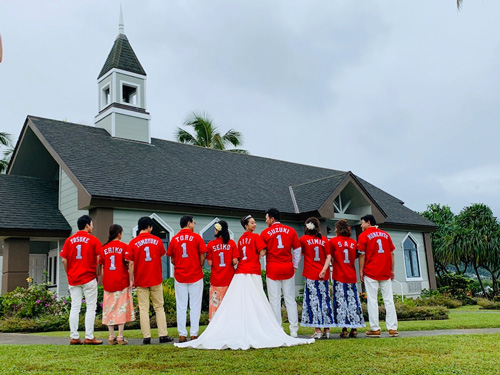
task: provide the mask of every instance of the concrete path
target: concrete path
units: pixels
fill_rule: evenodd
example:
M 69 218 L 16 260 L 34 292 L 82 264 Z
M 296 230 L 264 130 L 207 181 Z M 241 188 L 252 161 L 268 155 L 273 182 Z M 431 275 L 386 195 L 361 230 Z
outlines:
M 42 336 L 31 334 L 9 333 L 0 333 L 0 345 L 69 345 L 69 338 L 61 337 Z M 461 329 L 439 330 L 417 331 L 401 331 L 399 337 L 421 337 L 447 335 L 480 334 L 487 334 L 500 333 L 500 328 L 490 328 L 486 329 Z M 96 337 L 104 340 L 104 345 L 108 345 L 107 334 L 104 332 L 97 332 Z M 142 339 L 126 339 L 129 341 L 129 345 L 142 345 Z M 339 335 L 336 331 L 329 340 L 340 340 Z M 359 333 L 358 339 L 376 339 L 374 338 L 366 338 L 363 333 Z M 387 332 L 382 332 L 381 339 L 389 339 Z M 157 338 L 152 338 L 152 345 L 160 345 Z M 300 338 L 308 338 L 308 336 L 301 335 Z M 174 342 L 178 342 L 177 338 Z M 172 343 L 163 345 L 171 345 Z

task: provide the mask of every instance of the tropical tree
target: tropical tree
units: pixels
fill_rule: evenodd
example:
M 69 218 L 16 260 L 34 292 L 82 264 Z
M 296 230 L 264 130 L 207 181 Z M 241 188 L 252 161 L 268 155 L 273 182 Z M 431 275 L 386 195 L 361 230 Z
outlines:
M 497 295 L 499 291 L 500 263 L 500 225 L 489 207 L 484 204 L 474 204 L 464 208 L 456 218 L 456 230 L 450 243 L 452 249 L 456 251 L 462 259 L 473 267 L 484 295 L 488 295 L 480 276 L 479 269 L 483 269 L 489 273 L 491 277 L 493 289 L 493 296 Z
M 10 138 L 10 134 L 4 132 L 0 132 L 0 146 L 8 147 L 7 148 L 7 149 L 3 154 L 4 158 L 0 160 L 0 173 L 4 173 L 9 163 L 12 152 L 13 151 L 11 142 Z
M 434 223 L 438 226 L 437 230 L 431 234 L 431 242 L 436 272 L 439 280 L 441 280 L 444 275 L 448 273 L 447 268 L 449 264 L 456 264 L 457 273 L 462 273 L 458 266 L 462 260 L 451 250 L 450 244 L 455 228 L 455 216 L 448 205 L 430 204 L 427 207 L 426 211 L 422 212 L 421 215 Z
M 248 154 L 247 150 L 237 148 L 229 149 L 227 148 L 232 146 L 236 147 L 241 146 L 243 142 L 241 133 L 233 129 L 231 129 L 223 135 L 220 134 L 218 128 L 214 125 L 213 120 L 208 114 L 193 112 L 184 123 L 183 125 L 191 128 L 194 130 L 194 134 L 193 134 L 186 130 L 178 127 L 175 136 L 178 142 L 195 145 L 202 147 L 220 150 L 224 150 L 237 153 Z

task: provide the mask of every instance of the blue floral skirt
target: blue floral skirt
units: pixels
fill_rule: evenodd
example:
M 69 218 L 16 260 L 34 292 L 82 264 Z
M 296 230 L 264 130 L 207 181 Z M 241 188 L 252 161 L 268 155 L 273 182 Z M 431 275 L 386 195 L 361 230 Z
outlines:
M 333 297 L 332 301 L 333 311 L 333 326 L 338 327 L 354 328 L 365 327 L 365 323 L 356 283 L 343 283 L 333 280 Z
M 303 304 L 301 326 L 309 327 L 326 328 L 332 327 L 333 320 L 330 294 L 329 281 L 317 280 L 311 280 L 306 278 L 305 283 Z

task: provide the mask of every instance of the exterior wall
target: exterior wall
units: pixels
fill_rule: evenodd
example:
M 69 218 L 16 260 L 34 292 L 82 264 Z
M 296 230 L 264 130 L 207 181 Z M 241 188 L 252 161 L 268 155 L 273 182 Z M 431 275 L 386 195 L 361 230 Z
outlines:
M 71 226 L 72 228 L 72 233 L 78 232 L 77 224 L 77 220 L 80 216 L 84 215 L 89 214 L 88 210 L 78 210 L 78 195 L 77 188 L 63 170 L 60 167 L 59 190 L 59 208 L 61 212 Z
M 110 114 L 108 115 L 99 121 L 95 124 L 96 127 L 105 129 L 111 136 L 112 134 L 112 114 Z
M 13 290 L 18 286 L 27 286 L 27 279 L 29 275 L 29 255 L 30 243 L 28 238 L 9 238 L 4 241 L 3 254 L 2 283 L 2 295 Z
M 135 140 L 145 142 L 149 142 L 149 122 L 148 120 L 116 113 L 115 137 Z
M 426 256 L 424 242 L 424 235 L 422 232 L 418 232 L 394 230 L 387 230 L 393 241 L 395 248 L 394 254 L 395 258 L 395 280 L 393 283 L 393 292 L 399 295 L 404 294 L 404 296 L 413 297 L 418 297 L 420 294 L 422 289 L 430 289 L 429 277 L 426 265 Z M 417 246 L 419 261 L 420 272 L 421 278 L 407 278 L 406 274 L 404 254 L 403 243 L 409 232 L 417 243 Z
M 116 95 L 116 103 L 122 103 L 122 85 L 129 85 L 134 87 L 137 86 L 137 102 L 136 106 L 142 108 L 146 109 L 145 100 L 145 84 L 144 79 L 142 79 L 121 73 L 116 73 L 116 78 L 114 82 L 115 84 L 114 88 Z

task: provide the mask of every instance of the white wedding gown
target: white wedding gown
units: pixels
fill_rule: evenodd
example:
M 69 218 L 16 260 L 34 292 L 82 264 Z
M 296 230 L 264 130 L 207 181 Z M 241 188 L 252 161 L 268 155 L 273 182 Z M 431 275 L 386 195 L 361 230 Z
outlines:
M 205 331 L 197 339 L 183 343 L 175 343 L 174 345 L 181 348 L 189 347 L 199 349 L 239 349 L 246 350 L 250 348 L 267 348 L 289 346 L 314 343 L 314 339 L 299 339 L 288 336 L 277 322 L 267 298 L 263 290 L 261 275 L 243 274 L 235 274 L 223 300 Z

